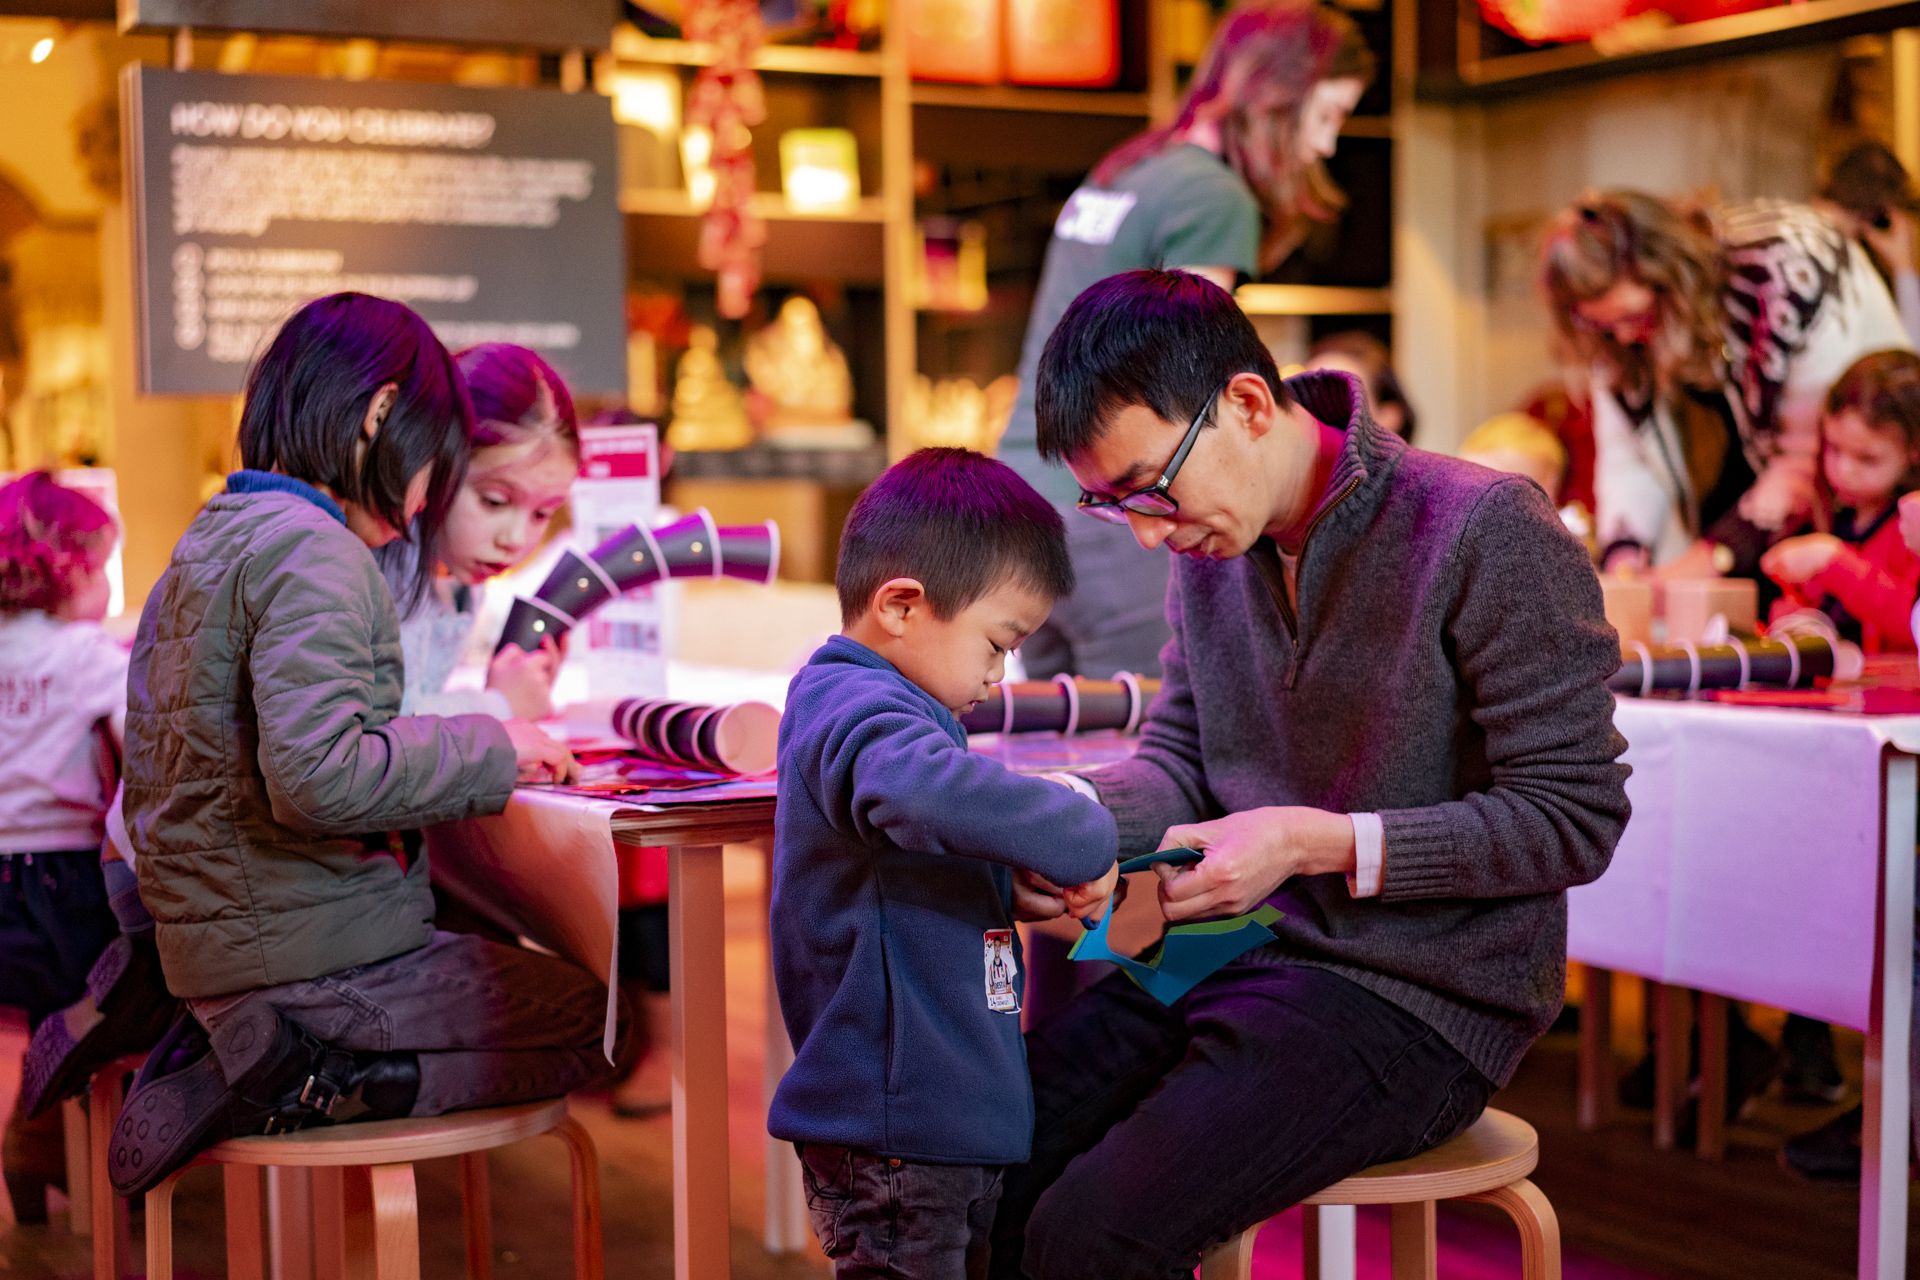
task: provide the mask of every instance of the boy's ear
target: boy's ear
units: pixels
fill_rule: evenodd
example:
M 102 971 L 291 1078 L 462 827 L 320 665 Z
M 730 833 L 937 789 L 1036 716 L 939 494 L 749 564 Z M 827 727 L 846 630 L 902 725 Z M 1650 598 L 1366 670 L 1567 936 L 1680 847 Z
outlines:
M 873 609 L 877 624 L 890 636 L 898 638 L 904 634 L 910 616 L 917 610 L 925 610 L 929 607 L 923 585 L 915 579 L 901 576 L 884 583 L 875 591 Z
M 381 386 L 371 398 L 362 426 L 365 439 L 370 442 L 374 440 L 397 399 L 397 384 L 389 382 Z

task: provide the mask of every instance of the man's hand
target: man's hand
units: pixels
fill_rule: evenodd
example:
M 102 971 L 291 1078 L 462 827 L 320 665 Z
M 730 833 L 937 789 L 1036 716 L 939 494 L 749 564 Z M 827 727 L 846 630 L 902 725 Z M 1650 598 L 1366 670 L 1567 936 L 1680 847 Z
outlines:
M 1068 914 L 1085 923 L 1098 923 L 1102 909 L 1112 899 L 1120 879 L 1117 861 L 1101 878 L 1066 888 L 1062 896 Z
M 1902 539 L 1909 550 L 1920 555 L 1920 490 L 1903 495 L 1898 501 L 1898 520 Z
M 1167 829 L 1160 848 L 1188 847 L 1206 851 L 1199 863 L 1179 868 L 1163 863 L 1152 865 L 1160 880 L 1159 894 L 1163 916 L 1170 922 L 1242 914 L 1252 911 L 1281 884 L 1294 875 L 1354 872 L 1356 864 L 1353 825 L 1349 816 L 1305 807 L 1272 807 L 1240 812 L 1212 821 Z
M 1767 550 L 1761 558 L 1761 569 L 1777 582 L 1790 585 L 1803 584 L 1823 572 L 1847 545 L 1834 535 L 1815 533 L 1788 538 Z

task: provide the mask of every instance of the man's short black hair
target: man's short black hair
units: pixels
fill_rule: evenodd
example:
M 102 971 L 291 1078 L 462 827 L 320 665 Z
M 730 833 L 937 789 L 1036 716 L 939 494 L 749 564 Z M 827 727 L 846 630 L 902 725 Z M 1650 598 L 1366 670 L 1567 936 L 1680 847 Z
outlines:
M 1058 462 L 1083 452 L 1102 435 L 1113 412 L 1141 404 L 1166 421 L 1184 426 L 1232 376 L 1245 372 L 1263 376 L 1281 409 L 1292 404 L 1271 354 L 1231 295 L 1210 281 L 1191 272 L 1143 269 L 1121 273 L 1094 283 L 1074 300 L 1050 335 L 1038 365 L 1036 395 L 1037 441 L 1041 457 Z
M 1073 574 L 1060 514 L 1008 465 L 961 448 L 930 448 L 913 453 L 888 469 L 855 503 L 843 528 L 835 582 L 845 623 L 850 624 L 866 610 L 880 585 L 903 576 L 921 582 L 936 617 L 949 619 L 1012 577 L 1052 601 L 1065 597 L 1073 590 Z

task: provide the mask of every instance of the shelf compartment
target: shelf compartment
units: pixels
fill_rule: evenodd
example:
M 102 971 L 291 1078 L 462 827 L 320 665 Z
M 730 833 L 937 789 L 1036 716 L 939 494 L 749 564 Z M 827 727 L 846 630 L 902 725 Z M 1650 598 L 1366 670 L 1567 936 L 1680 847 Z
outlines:
M 1236 299 L 1245 313 L 1253 315 L 1294 315 L 1301 316 L 1390 314 L 1392 310 L 1392 291 L 1387 288 L 1369 288 L 1253 283 L 1240 286 L 1236 293 Z
M 1146 119 L 1149 114 L 1147 94 L 1142 93 L 1060 88 L 1055 89 L 1002 85 L 971 85 L 915 81 L 911 91 L 913 104 L 920 105 L 1070 114 L 1112 115 Z
M 882 75 L 883 54 L 839 49 L 798 46 L 764 45 L 755 54 L 752 65 L 756 70 L 804 74 L 876 77 Z M 658 65 L 705 67 L 716 61 L 715 47 L 710 43 L 648 37 L 631 27 L 616 27 L 612 43 L 614 57 L 620 61 Z
M 849 223 L 880 223 L 884 221 L 884 203 L 879 197 L 864 197 L 853 212 L 792 210 L 782 194 L 774 192 L 756 192 L 752 201 L 752 211 L 766 221 L 836 222 Z M 619 196 L 619 206 L 625 214 L 695 218 L 703 215 L 708 208 L 704 205 L 696 206 L 684 190 L 639 188 L 623 190 Z

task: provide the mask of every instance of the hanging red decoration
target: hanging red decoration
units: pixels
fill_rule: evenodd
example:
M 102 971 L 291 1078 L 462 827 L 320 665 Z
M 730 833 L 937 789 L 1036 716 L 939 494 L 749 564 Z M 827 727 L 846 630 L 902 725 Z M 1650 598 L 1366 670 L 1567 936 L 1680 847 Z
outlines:
M 688 128 L 706 128 L 712 140 L 709 164 L 714 182 L 712 201 L 702 223 L 697 256 L 701 266 L 717 274 L 717 308 L 722 315 L 735 320 L 747 315 L 761 276 L 760 250 L 767 238 L 764 223 L 752 210 L 755 181 L 750 128 L 766 119 L 762 84 L 751 63 L 765 36 L 757 0 L 689 0 L 682 29 L 689 39 L 714 44 L 716 60 L 699 73 L 685 109 Z
M 1587 40 L 1648 7 L 1644 0 L 1479 0 L 1481 11 L 1489 23 L 1528 42 L 1543 43 Z

